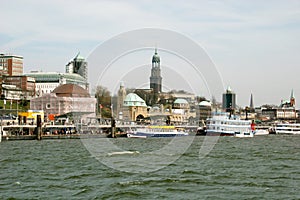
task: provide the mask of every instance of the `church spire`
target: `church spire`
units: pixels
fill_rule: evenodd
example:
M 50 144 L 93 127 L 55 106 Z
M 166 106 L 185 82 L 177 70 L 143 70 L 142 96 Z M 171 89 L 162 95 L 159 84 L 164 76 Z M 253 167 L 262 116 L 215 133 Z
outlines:
M 291 98 L 290 96 L 291 100 L 293 98 L 295 98 L 294 95 L 293 88 L 291 91 Z
M 154 93 L 160 93 L 162 90 L 162 81 L 160 65 L 160 58 L 157 52 L 157 48 L 155 48 L 155 52 L 152 58 L 152 66 L 150 80 L 150 88 L 153 89 Z
M 294 107 L 295 105 L 295 99 L 293 89 L 292 89 L 291 93 L 290 102 L 290 106 Z
M 251 94 L 250 99 L 250 109 L 254 109 L 253 96 L 252 92 Z

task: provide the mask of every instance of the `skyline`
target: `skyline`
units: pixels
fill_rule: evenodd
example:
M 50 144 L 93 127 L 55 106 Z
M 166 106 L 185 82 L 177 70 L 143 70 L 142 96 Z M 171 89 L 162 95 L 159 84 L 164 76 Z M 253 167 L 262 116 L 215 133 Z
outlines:
M 255 1 L 190 1 L 183 4 L 179 1 L 167 1 L 156 3 L 149 1 L 113 1 L 68 1 L 63 2 L 59 1 L 43 2 L 31 0 L 33 1 L 7 1 L 1 5 L 0 12 L 2 19 L 0 34 L 0 52 L 22 55 L 24 59 L 24 72 L 35 70 L 65 72 L 65 66 L 79 51 L 86 59 L 100 45 L 114 36 L 129 31 L 148 27 L 171 30 L 186 36 L 199 44 L 206 52 L 216 66 L 222 77 L 225 88 L 229 85 L 237 95 L 237 104 L 243 107 L 249 105 L 251 92 L 253 95 L 254 105 L 271 104 L 279 105 L 281 100 L 288 99 L 292 90 L 294 90 L 297 108 L 300 104 L 296 101 L 300 98 L 300 85 L 298 84 L 300 68 L 298 67 L 300 59 L 297 53 L 300 49 L 300 43 L 297 37 L 300 32 L 300 2 L 295 0 L 285 1 L 269 1 L 265 2 Z M 142 62 L 149 65 L 147 79 L 150 71 L 152 51 L 147 51 L 148 57 Z M 166 64 L 171 70 L 172 66 L 167 62 L 168 58 L 161 52 L 162 64 Z M 220 102 L 222 93 L 216 97 Z

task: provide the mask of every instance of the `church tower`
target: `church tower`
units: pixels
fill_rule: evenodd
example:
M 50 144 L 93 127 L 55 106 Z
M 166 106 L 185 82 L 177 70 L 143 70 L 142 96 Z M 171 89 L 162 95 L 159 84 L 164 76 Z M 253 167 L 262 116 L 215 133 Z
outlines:
M 253 98 L 253 94 L 251 93 L 250 99 L 250 103 L 249 107 L 251 112 L 254 112 L 255 108 L 254 107 Z
M 117 110 L 118 118 L 121 119 L 122 119 L 123 111 L 123 106 L 126 95 L 126 91 L 124 85 L 123 81 L 122 83 L 121 81 L 119 91 L 118 90 L 117 106 Z
M 153 89 L 154 93 L 160 93 L 162 90 L 162 81 L 160 65 L 160 58 L 157 53 L 157 49 L 155 49 L 155 53 L 152 58 L 152 66 L 150 80 L 150 88 Z

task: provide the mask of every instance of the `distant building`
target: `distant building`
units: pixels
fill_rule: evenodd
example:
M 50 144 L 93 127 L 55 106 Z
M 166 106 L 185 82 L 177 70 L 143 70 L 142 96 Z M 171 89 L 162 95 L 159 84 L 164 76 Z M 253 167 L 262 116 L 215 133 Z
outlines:
M 86 81 L 87 83 L 88 75 L 88 70 L 87 66 L 88 64 L 85 59 L 85 58 L 80 55 L 80 51 L 75 57 L 74 59 L 69 62 L 66 66 L 66 73 L 73 74 L 78 74 L 83 77 Z
M 0 54 L 0 76 L 4 76 L 2 75 L 9 76 L 16 76 L 23 75 L 23 58 L 22 56 L 12 55 Z
M 35 81 L 32 77 L 24 76 L 23 73 L 23 57 L 21 56 L 4 54 L 0 54 L 0 90 L 1 98 L 2 98 L 10 100 L 16 100 L 25 99 L 29 100 L 33 97 L 35 96 Z
M 123 81 L 120 85 L 119 92 L 118 90 L 117 105 L 117 113 L 118 119 L 121 119 L 122 121 L 123 117 L 123 111 L 124 101 L 126 97 L 126 92 Z
M 44 110 L 45 115 L 48 120 L 53 117 L 50 116 L 56 116 L 61 118 L 65 118 L 66 122 L 70 122 L 70 120 L 74 121 L 79 120 L 83 120 L 82 123 L 89 117 L 95 117 L 96 102 L 96 98 L 91 97 L 87 90 L 77 85 L 73 84 L 65 84 L 58 87 L 49 94 L 46 94 L 40 97 L 31 100 L 30 109 L 35 110 Z
M 210 102 L 206 101 L 202 101 L 198 104 L 198 108 L 197 117 L 200 121 L 203 120 L 205 121 L 207 118 L 211 117 L 212 109 L 212 104 Z
M 72 74 L 67 73 L 49 72 L 43 72 L 33 71 L 31 72 L 26 74 L 26 76 L 34 77 L 36 86 L 35 90 L 35 97 L 39 97 L 43 95 L 44 94 L 49 94 L 57 87 L 64 84 L 75 84 L 87 90 L 88 90 L 86 81 L 83 77 L 79 75 L 74 73 Z
M 262 121 L 266 121 L 281 120 L 295 120 L 298 118 L 298 114 L 296 109 L 293 107 L 288 107 L 290 108 L 284 107 L 277 107 L 275 108 L 261 108 L 261 113 L 259 116 L 260 119 L 262 119 Z
M 236 108 L 236 94 L 232 91 L 230 87 L 228 87 L 226 91 L 227 92 L 223 94 L 223 99 L 222 103 L 223 101 L 222 107 L 226 112 L 230 112 L 228 111 L 233 110 Z
M 183 91 L 182 92 L 176 91 L 171 91 L 170 93 L 172 97 L 174 97 L 176 99 L 184 99 L 188 102 L 190 103 L 194 103 L 195 101 L 195 96 L 194 94 Z
M 291 95 L 289 100 L 282 100 L 281 103 L 280 107 L 286 107 L 284 108 L 291 107 L 295 107 L 296 100 L 295 99 L 293 89 L 291 92 Z
M 23 75 L 21 76 L 3 76 L 0 80 L 2 79 L 1 94 L 3 98 L 8 99 L 16 100 L 25 99 L 29 100 L 34 97 L 35 97 L 35 79 L 31 77 Z
M 122 110 L 124 120 L 127 121 L 141 121 L 148 116 L 147 111 L 147 106 L 144 100 L 136 94 L 134 93 L 130 93 L 126 95 L 126 96 L 123 103 L 123 112 Z
M 170 121 L 170 124 L 175 125 L 187 124 L 189 122 L 190 114 L 190 106 L 187 100 L 183 99 L 176 99 L 173 104 L 171 112 L 169 117 Z M 195 115 L 194 117 L 196 117 Z
M 154 93 L 161 93 L 162 91 L 162 80 L 161 73 L 160 62 L 160 58 L 158 54 L 157 53 L 157 49 L 155 49 L 155 53 L 152 58 L 152 64 L 150 80 L 150 88 L 153 89 Z
M 299 117 L 298 116 L 296 109 L 294 107 L 291 107 L 287 108 L 277 108 L 276 113 L 276 118 L 280 120 L 294 120 Z

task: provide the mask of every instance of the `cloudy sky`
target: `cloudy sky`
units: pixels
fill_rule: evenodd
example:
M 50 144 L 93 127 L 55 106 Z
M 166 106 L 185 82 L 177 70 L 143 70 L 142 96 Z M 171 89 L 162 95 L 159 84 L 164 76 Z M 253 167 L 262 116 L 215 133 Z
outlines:
M 242 0 L 211 0 L 203 1 L 199 0 L 179 1 L 174 0 L 154 1 L 103 1 L 99 0 L 73 1 L 61 1 L 13 0 L 9 1 L 1 0 L 0 13 L 1 20 L 0 37 L 0 53 L 10 53 L 24 56 L 24 71 L 28 72 L 32 70 L 53 71 L 64 72 L 66 64 L 80 51 L 82 56 L 87 57 L 100 45 L 111 38 L 125 32 L 145 28 L 155 28 L 171 30 L 186 36 L 199 44 L 206 52 L 216 66 L 222 78 L 225 87 L 230 86 L 237 95 L 237 102 L 241 107 L 249 104 L 250 93 L 253 93 L 255 106 L 266 103 L 273 104 L 279 104 L 281 100 L 289 98 L 292 89 L 300 105 L 300 6 L 300 0 L 274 0 L 264 1 L 254 0 L 250 1 Z M 143 64 L 149 62 L 153 53 L 149 57 Z M 215 98 L 221 101 L 221 94 Z M 182 89 L 180 84 L 173 87 Z

